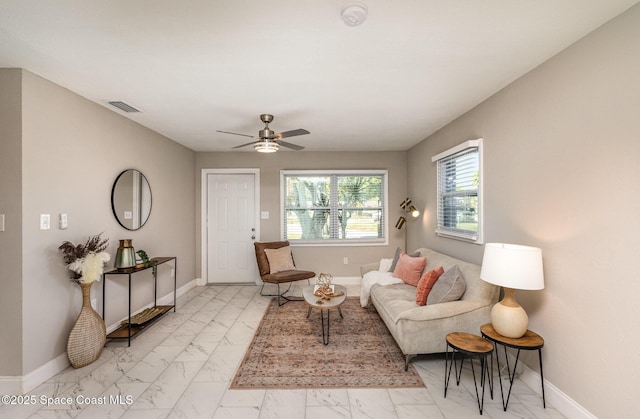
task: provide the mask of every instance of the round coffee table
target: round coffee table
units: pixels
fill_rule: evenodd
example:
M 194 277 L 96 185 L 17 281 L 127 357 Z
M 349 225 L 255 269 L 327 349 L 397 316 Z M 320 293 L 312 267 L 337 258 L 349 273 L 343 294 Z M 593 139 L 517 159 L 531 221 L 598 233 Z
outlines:
M 303 288 L 303 295 L 305 302 L 310 306 L 306 317 L 309 317 L 312 309 L 315 308 L 320 309 L 320 313 L 322 328 L 323 345 L 328 345 L 329 341 L 330 327 L 330 309 L 334 309 L 337 308 L 341 317 L 343 317 L 340 307 L 345 300 L 347 295 L 346 287 L 339 285 L 333 285 L 335 294 L 342 292 L 342 295 L 333 297 L 329 300 L 324 300 L 314 295 L 314 286 L 311 286 Z M 326 310 L 326 331 L 325 328 L 325 324 L 324 313 Z

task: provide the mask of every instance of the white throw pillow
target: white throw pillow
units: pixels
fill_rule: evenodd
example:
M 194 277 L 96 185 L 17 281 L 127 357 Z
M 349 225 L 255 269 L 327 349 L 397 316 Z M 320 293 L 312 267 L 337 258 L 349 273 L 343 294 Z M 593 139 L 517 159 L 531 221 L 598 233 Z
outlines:
M 390 268 L 393 261 L 394 260 L 390 258 L 388 259 L 384 258 L 380 260 L 379 269 L 377 270 L 382 271 L 389 271 Z

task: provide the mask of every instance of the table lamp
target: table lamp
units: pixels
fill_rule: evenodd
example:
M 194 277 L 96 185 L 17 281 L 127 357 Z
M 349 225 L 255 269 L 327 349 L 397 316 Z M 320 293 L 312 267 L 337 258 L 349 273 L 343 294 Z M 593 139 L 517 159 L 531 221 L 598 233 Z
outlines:
M 480 277 L 485 281 L 499 286 L 504 287 L 504 296 L 502 300 L 493 306 L 491 313 L 491 321 L 496 332 L 503 336 L 513 338 L 521 338 L 528 329 L 528 317 L 525 311 L 518 303 L 515 297 L 516 290 L 538 290 L 544 288 L 543 267 L 541 249 L 533 247 L 510 244 L 496 243 L 487 243 L 485 247 Z

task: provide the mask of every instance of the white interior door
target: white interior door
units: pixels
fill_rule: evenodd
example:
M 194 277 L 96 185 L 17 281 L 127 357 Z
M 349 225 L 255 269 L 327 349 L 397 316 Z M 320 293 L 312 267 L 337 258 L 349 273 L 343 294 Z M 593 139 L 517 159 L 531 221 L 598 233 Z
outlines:
M 230 283 L 256 283 L 259 277 L 255 257 L 254 242 L 258 237 L 257 224 L 260 220 L 257 216 L 257 189 L 260 184 L 256 181 L 258 173 L 210 172 L 206 174 L 206 223 L 205 232 L 206 260 L 203 265 L 206 269 L 207 282 L 211 284 Z

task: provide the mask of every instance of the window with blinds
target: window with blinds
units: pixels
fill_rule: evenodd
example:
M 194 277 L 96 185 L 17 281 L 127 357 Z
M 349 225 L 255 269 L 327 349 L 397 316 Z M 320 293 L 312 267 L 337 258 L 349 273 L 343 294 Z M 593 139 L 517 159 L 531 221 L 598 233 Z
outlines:
M 482 138 L 465 142 L 433 157 L 432 161 L 437 162 L 437 184 L 438 192 L 436 234 L 443 236 L 467 240 L 478 244 L 482 244 L 482 197 L 481 193 L 482 167 Z
M 344 171 L 281 171 L 282 214 L 282 239 L 299 244 L 385 244 L 387 240 L 386 210 L 387 172 L 379 170 L 370 171 L 346 170 Z

